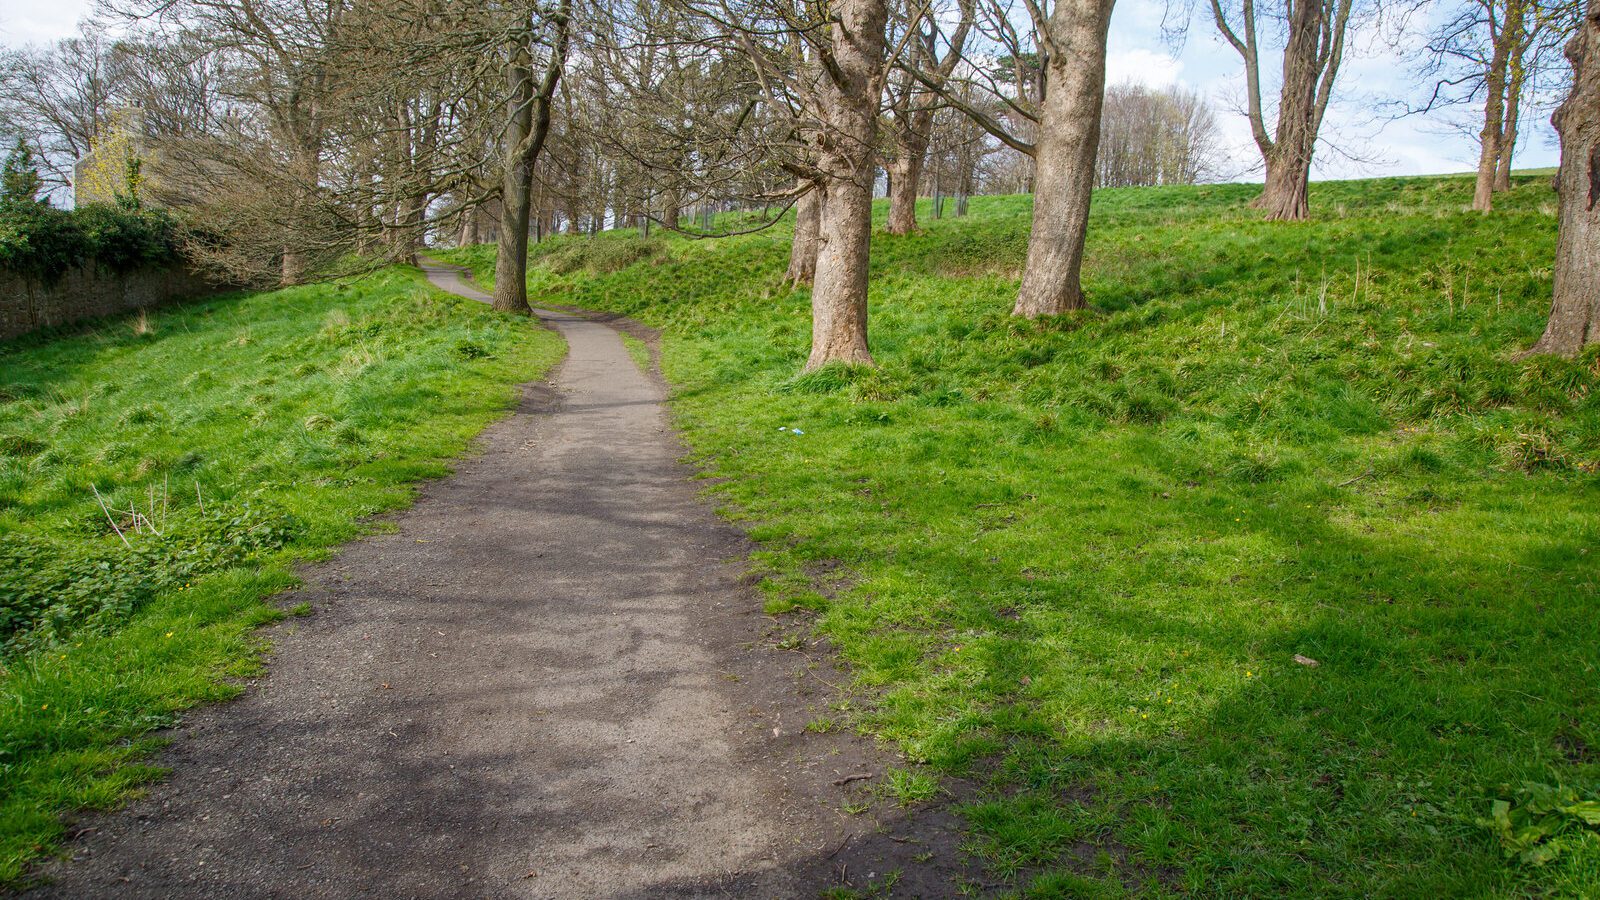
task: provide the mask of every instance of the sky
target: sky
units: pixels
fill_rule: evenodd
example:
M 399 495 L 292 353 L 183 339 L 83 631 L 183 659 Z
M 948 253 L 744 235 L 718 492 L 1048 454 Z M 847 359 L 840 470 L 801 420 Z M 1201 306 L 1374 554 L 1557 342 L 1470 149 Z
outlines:
M 1389 103 L 1396 98 L 1415 96 L 1420 88 L 1410 70 L 1407 49 L 1392 47 L 1371 28 L 1353 36 L 1334 105 L 1329 111 L 1314 166 L 1315 178 L 1342 178 L 1459 172 L 1476 168 L 1477 142 L 1437 122 L 1417 117 L 1394 118 Z M 1240 180 L 1259 180 L 1259 159 L 1244 116 L 1235 111 L 1241 105 L 1243 74 L 1239 56 L 1217 36 L 1209 19 L 1197 18 L 1177 47 L 1161 34 L 1166 0 L 1118 0 L 1111 27 L 1108 62 L 1108 83 L 1135 82 L 1157 87 L 1176 85 L 1199 92 L 1213 105 L 1224 145 L 1223 177 Z M 0 0 L 0 46 L 47 42 L 72 34 L 79 18 L 89 13 L 90 0 Z M 1547 113 L 1528 115 L 1516 158 L 1517 168 L 1554 167 L 1558 155 Z M 1263 59 L 1263 73 L 1276 69 L 1275 59 Z M 1337 143 L 1346 153 L 1331 149 Z

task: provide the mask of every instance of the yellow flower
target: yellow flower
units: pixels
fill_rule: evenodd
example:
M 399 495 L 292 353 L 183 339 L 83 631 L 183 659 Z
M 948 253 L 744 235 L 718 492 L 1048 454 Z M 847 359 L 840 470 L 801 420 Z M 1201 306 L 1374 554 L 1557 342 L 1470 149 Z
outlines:
M 171 631 L 167 632 L 165 636 L 169 638 L 173 637 L 175 632 L 169 632 Z

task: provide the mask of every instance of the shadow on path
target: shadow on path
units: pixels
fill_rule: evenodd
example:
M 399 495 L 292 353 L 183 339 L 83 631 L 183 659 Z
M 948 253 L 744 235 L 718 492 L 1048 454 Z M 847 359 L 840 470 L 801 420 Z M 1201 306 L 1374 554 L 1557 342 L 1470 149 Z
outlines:
M 426 486 L 393 534 L 370 536 L 304 573 L 307 586 L 286 602 L 310 601 L 315 615 L 275 626 L 270 671 L 238 701 L 193 713 L 161 760 L 174 774 L 124 811 L 89 817 L 69 849 L 75 858 L 46 866 L 40 897 L 466 897 L 810 896 L 841 882 L 860 887 L 902 870 L 897 896 L 951 896 L 962 864 L 949 814 L 927 809 L 912 823 L 895 807 L 847 817 L 838 807 L 867 796 L 886 762 L 857 737 L 804 731 L 829 701 L 804 670 L 817 660 L 769 649 L 775 625 L 742 579 L 748 541 L 699 498 L 663 410 L 661 385 L 637 369 L 614 330 L 573 313 L 539 310 L 540 318 L 565 336 L 570 353 L 549 384 L 527 385 L 517 413 L 489 428 L 454 476 Z M 447 291 L 487 300 L 448 267 L 428 266 L 429 278 Z

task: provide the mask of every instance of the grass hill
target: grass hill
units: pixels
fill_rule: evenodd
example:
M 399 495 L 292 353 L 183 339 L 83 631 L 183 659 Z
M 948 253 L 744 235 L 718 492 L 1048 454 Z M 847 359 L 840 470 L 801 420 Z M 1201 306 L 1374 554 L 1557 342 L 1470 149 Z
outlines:
M 873 367 L 800 373 L 809 337 L 808 294 L 781 284 L 788 243 L 783 230 L 711 242 L 618 232 L 540 243 L 529 285 L 545 301 L 618 312 L 665 329 L 663 360 L 680 426 L 728 510 L 755 534 L 769 612 L 807 618 L 853 667 L 856 694 L 811 728 L 855 727 L 898 746 L 910 763 L 890 781 L 905 803 L 928 796 L 945 776 L 972 780 L 978 796 L 961 804 L 974 852 L 1027 896 L 1159 894 L 1328 896 L 1593 895 L 1600 892 L 1600 834 L 1593 822 L 1600 779 L 1600 357 L 1519 359 L 1540 332 L 1550 296 L 1555 202 L 1547 178 L 1522 177 L 1490 217 L 1467 212 L 1468 178 L 1394 179 L 1314 185 L 1312 222 L 1268 225 L 1247 209 L 1248 185 L 1105 190 L 1096 195 L 1085 276 L 1092 310 L 1042 322 L 1008 317 L 1029 232 L 1027 197 L 974 198 L 970 217 L 930 221 L 913 237 L 874 236 L 871 299 Z M 468 248 L 453 255 L 488 278 L 493 248 Z

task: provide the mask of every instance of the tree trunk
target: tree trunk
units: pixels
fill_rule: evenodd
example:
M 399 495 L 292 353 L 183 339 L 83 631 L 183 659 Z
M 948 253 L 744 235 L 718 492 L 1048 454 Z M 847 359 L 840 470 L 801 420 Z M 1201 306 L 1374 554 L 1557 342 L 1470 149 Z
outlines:
M 681 220 L 682 200 L 681 193 L 676 187 L 666 192 L 665 197 L 665 205 L 662 211 L 661 221 L 666 227 L 674 229 L 679 228 Z
M 1265 155 L 1266 169 L 1263 192 L 1252 205 L 1264 211 L 1268 221 L 1296 221 L 1306 219 L 1309 213 L 1308 193 L 1311 162 L 1321 115 L 1318 95 L 1320 78 L 1324 74 L 1319 62 L 1325 7 L 1321 0 L 1299 0 L 1291 5 L 1292 16 L 1289 40 L 1284 52 L 1284 75 L 1280 93 L 1277 128 L 1270 151 Z
M 957 198 L 955 212 L 955 217 L 963 217 L 967 215 L 968 209 L 968 203 L 973 190 L 973 167 L 970 144 L 963 143 L 956 156 L 957 174 Z
M 531 34 L 520 36 L 511 50 L 507 68 L 508 120 L 505 138 L 506 147 L 501 196 L 501 220 L 498 237 L 493 307 L 501 311 L 529 313 L 526 286 L 528 235 L 535 166 L 550 131 L 552 102 L 565 64 L 570 32 L 571 0 L 562 0 L 558 11 L 551 20 L 556 32 L 541 80 L 535 86 L 531 64 Z
M 1308 189 L 1311 162 L 1317 138 L 1342 60 L 1344 41 L 1354 0 L 1289 0 L 1287 6 L 1287 29 L 1275 135 L 1268 135 L 1262 98 L 1256 14 L 1253 0 L 1243 0 L 1240 21 L 1243 37 L 1228 22 L 1220 0 L 1212 0 L 1213 18 L 1223 37 L 1240 55 L 1245 65 L 1247 113 L 1253 137 L 1261 153 L 1266 169 L 1264 190 L 1251 206 L 1265 210 L 1267 220 L 1302 220 L 1309 214 Z
M 1519 131 L 1520 101 L 1525 85 L 1525 72 L 1521 60 L 1513 60 L 1506 93 L 1507 99 L 1500 142 L 1499 157 L 1493 191 L 1498 192 L 1510 191 L 1510 174 Z
M 787 282 L 795 286 L 812 283 L 816 270 L 822 200 L 820 188 L 813 186 L 797 202 L 796 219 L 789 263 L 785 278 Z
M 1565 51 L 1574 68 L 1570 93 L 1552 118 L 1561 139 L 1561 156 L 1558 174 L 1559 226 L 1554 275 L 1554 295 L 1546 331 L 1529 353 L 1549 353 L 1573 356 L 1589 345 L 1600 343 L 1600 0 L 1587 0 L 1584 17 Z
M 527 44 L 523 39 L 511 52 L 511 60 L 507 68 L 508 105 L 510 114 L 505 134 L 505 158 L 500 196 L 501 208 L 493 308 L 503 311 L 525 313 L 529 311 L 526 286 L 527 237 L 532 188 L 532 164 L 517 149 L 529 136 L 533 127 L 533 77 Z
M 895 156 L 886 166 L 889 176 L 889 208 L 886 232 L 897 235 L 911 234 L 917 229 L 916 204 L 929 141 L 932 113 L 931 109 L 926 112 L 919 110 L 910 114 L 903 130 L 895 135 Z
M 886 230 L 889 234 L 904 235 L 914 232 L 916 228 L 916 208 L 919 174 L 913 172 L 913 168 L 921 168 L 912 160 L 901 155 L 885 163 L 885 167 L 888 177 L 888 191 L 889 207 Z
M 813 341 L 806 368 L 810 371 L 832 362 L 872 365 L 867 338 L 867 296 L 871 225 L 871 183 L 868 177 L 830 178 L 821 205 L 818 250 L 812 297 Z
M 296 285 L 304 280 L 307 268 L 303 254 L 293 249 L 285 248 L 281 258 L 280 273 L 280 284 L 286 286 Z
M 832 72 L 820 79 L 820 134 L 818 166 L 824 177 L 818 252 L 812 297 L 813 339 L 806 370 L 814 370 L 829 363 L 872 364 L 867 337 L 867 296 L 875 149 L 885 73 L 887 0 L 836 0 L 831 31 Z
M 1508 93 L 1504 125 L 1500 142 L 1497 168 L 1492 191 L 1499 193 L 1509 191 L 1511 186 L 1510 179 L 1519 126 L 1518 120 L 1520 100 L 1518 93 Z
M 1484 122 L 1480 132 L 1480 158 L 1477 170 L 1472 207 L 1475 211 L 1488 212 L 1492 210 L 1492 197 L 1501 150 L 1501 140 L 1504 121 L 1504 102 L 1511 43 L 1507 38 L 1508 24 L 1502 24 L 1501 34 L 1496 36 L 1492 57 L 1485 75 L 1486 97 L 1484 111 Z
M 395 261 L 410 265 L 416 265 L 416 251 L 423 247 L 424 226 L 429 197 L 424 194 L 410 197 L 401 203 L 400 214 L 393 251 Z
M 292 196 L 290 218 L 292 222 L 298 223 L 301 218 L 309 214 L 308 210 L 314 199 L 321 168 L 321 142 L 319 137 L 303 137 L 296 141 L 295 166 L 299 181 L 291 187 Z M 279 274 L 280 284 L 286 286 L 297 285 L 306 280 L 310 264 L 301 246 L 285 246 L 281 257 Z M 303 242 L 303 238 L 291 237 L 291 244 L 297 239 Z
M 1309 154 L 1276 152 L 1268 163 L 1263 192 L 1251 205 L 1263 210 L 1268 221 L 1297 221 L 1306 219 L 1309 214 L 1309 185 L 1310 163 Z M 1281 142 L 1278 146 L 1279 151 L 1287 150 Z
M 1050 55 L 1035 151 L 1035 192 L 1031 234 L 1020 292 L 1012 314 L 1029 317 L 1055 315 L 1084 306 L 1080 276 L 1094 177 L 1104 93 L 1107 33 L 1114 0 L 1058 0 L 1050 18 L 1050 36 L 1058 49 Z

